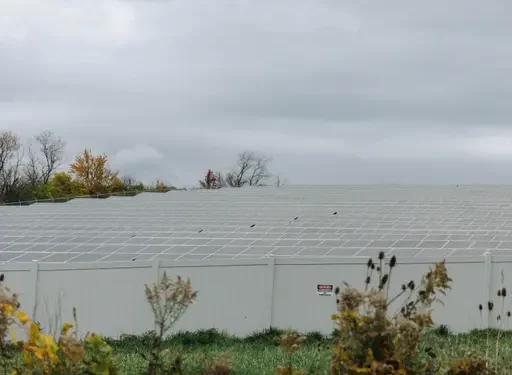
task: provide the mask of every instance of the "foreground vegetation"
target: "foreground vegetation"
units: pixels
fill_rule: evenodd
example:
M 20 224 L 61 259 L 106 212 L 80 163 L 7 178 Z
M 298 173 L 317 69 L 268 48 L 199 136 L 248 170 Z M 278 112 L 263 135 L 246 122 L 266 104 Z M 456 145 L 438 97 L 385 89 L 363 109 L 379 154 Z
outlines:
M 497 299 L 478 306 L 482 319 L 485 311 L 496 320 L 499 329 L 473 332 L 463 335 L 452 335 L 447 327 L 435 327 L 431 315 L 435 303 L 442 302 L 439 298 L 448 292 L 452 281 L 448 276 L 444 262 L 436 263 L 420 280 L 403 283 L 399 294 L 389 295 L 390 285 L 397 262 L 395 256 L 387 260 L 381 251 L 376 261 L 369 259 L 362 290 L 345 284 L 335 290 L 337 313 L 331 316 L 336 328 L 328 338 L 314 332 L 303 336 L 296 332 L 271 330 L 242 339 L 231 337 L 213 330 L 170 335 L 171 329 L 198 297 L 190 281 L 178 277 L 174 281 L 165 275 L 156 283 L 145 286 L 145 296 L 154 317 L 154 330 L 142 336 L 123 336 L 117 340 L 105 338 L 88 332 L 82 340 L 77 333 L 78 320 L 74 310 L 74 323 L 64 323 L 59 334 L 53 336 L 21 310 L 16 294 L 1 284 L 0 303 L 0 368 L 6 374 L 39 374 L 52 375 L 75 374 L 138 374 L 143 375 L 200 374 L 204 375 L 251 374 L 301 375 L 310 374 L 353 375 L 359 374 L 374 375 L 471 375 L 510 374 L 512 370 L 512 334 L 505 331 L 512 314 L 504 308 L 509 305 L 505 285 L 496 290 Z M 24 331 L 24 338 L 17 337 L 20 328 Z
M 285 332 L 275 330 L 261 333 L 242 339 L 232 338 L 214 330 L 180 334 L 165 341 L 165 347 L 175 355 L 184 355 L 183 369 L 187 373 L 201 374 L 201 369 L 227 352 L 229 353 L 229 365 L 234 374 L 244 374 L 265 375 L 275 374 L 275 368 L 285 362 L 286 358 L 285 352 L 279 347 L 280 335 Z M 464 358 L 469 353 L 484 354 L 488 345 L 487 339 L 495 345 L 499 331 L 478 331 L 457 335 L 451 333 L 442 326 L 425 334 L 420 343 L 420 357 L 429 358 L 433 354 L 439 362 L 449 363 L 454 358 Z M 307 374 L 330 374 L 331 342 L 330 338 L 323 338 L 317 334 L 308 334 L 304 346 L 294 355 L 293 363 Z M 116 362 L 120 363 L 120 368 L 127 373 L 136 375 L 143 374 L 148 362 L 143 357 L 143 353 L 147 353 L 147 338 L 138 336 L 126 338 L 122 340 L 108 340 L 114 350 Z M 512 369 L 512 333 L 505 333 L 499 338 L 502 352 L 496 365 L 505 374 L 511 373 L 506 369 Z
M 213 329 L 190 333 L 182 333 L 164 340 L 164 348 L 171 353 L 170 358 L 181 355 L 183 359 L 183 371 L 187 374 L 201 374 L 203 369 L 209 366 L 228 352 L 228 366 L 234 374 L 275 375 L 275 368 L 286 361 L 286 353 L 279 347 L 280 337 L 285 331 L 273 330 L 259 333 L 243 338 L 232 337 Z M 463 357 L 470 353 L 485 353 L 489 339 L 494 345 L 500 332 L 496 330 L 483 331 L 479 329 L 469 333 L 456 335 L 441 327 L 425 334 L 420 345 L 420 356 L 427 358 L 433 353 L 440 362 L 448 362 L 451 358 Z M 121 373 L 136 375 L 146 374 L 148 362 L 146 358 L 148 354 L 148 336 L 143 335 L 106 340 L 113 350 L 113 361 L 118 364 Z M 306 334 L 306 341 L 303 346 L 295 355 L 293 360 L 297 367 L 303 369 L 305 374 L 315 374 L 319 375 L 330 374 L 331 338 L 315 333 Z M 500 341 L 503 353 L 495 367 L 503 369 L 502 374 L 510 374 L 506 369 L 512 369 L 512 331 L 501 334 Z

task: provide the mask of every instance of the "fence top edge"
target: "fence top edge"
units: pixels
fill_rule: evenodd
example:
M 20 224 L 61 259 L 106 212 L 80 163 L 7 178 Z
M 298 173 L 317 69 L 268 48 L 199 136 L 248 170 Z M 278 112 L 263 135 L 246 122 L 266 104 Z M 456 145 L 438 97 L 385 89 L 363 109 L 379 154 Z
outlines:
M 183 268 L 216 267 L 259 266 L 330 265 L 334 266 L 353 265 L 362 265 L 367 263 L 369 257 L 319 258 L 290 258 L 270 257 L 272 258 L 250 259 L 204 260 L 193 261 L 187 260 L 179 261 L 162 260 L 158 262 L 159 268 Z M 125 262 L 121 261 L 103 262 L 84 262 L 56 263 L 44 262 L 38 263 L 38 269 L 42 271 L 62 270 L 62 271 L 106 269 L 147 269 L 155 267 L 155 261 L 146 260 L 144 261 L 135 261 Z M 398 265 L 429 264 L 433 264 L 442 261 L 444 257 L 400 257 L 397 262 Z M 486 256 L 459 256 L 457 257 L 448 257 L 444 259 L 447 264 L 486 263 Z M 9 262 L 4 264 L 0 264 L 0 272 L 5 271 L 28 271 L 33 270 L 34 262 Z M 512 263 L 512 256 L 491 256 L 489 260 L 493 263 Z

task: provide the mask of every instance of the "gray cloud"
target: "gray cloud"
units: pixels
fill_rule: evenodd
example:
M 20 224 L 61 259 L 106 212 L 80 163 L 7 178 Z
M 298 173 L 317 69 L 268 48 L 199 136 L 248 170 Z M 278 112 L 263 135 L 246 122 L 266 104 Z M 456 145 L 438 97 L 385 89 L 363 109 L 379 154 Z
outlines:
M 7 0 L 1 5 L 5 17 L 0 19 L 0 129 L 11 129 L 26 137 L 49 128 L 68 140 L 68 159 L 85 147 L 109 154 L 120 171 L 145 179 L 160 178 L 176 184 L 194 184 L 208 168 L 226 169 L 232 166 L 237 153 L 245 148 L 262 151 L 273 157 L 273 170 L 284 174 L 291 183 L 362 183 L 413 183 L 512 182 L 512 173 L 506 173 L 512 156 L 512 109 L 511 40 L 512 29 L 507 16 L 512 5 L 501 2 L 466 1 L 414 3 L 405 1 L 299 0 L 124 1 L 94 0 L 86 2 Z

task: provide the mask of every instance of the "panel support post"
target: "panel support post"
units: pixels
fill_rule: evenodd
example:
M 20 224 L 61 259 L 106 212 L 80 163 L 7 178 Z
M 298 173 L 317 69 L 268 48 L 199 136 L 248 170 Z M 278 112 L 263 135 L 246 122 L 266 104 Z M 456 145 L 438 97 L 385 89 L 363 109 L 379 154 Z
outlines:
M 266 308 L 267 320 L 266 318 L 268 328 L 273 328 L 273 307 L 275 275 L 275 260 L 274 256 L 270 256 L 268 260 L 267 267 L 267 274 L 266 281 L 267 279 L 266 300 Z
M 36 261 L 34 261 L 30 263 L 30 278 L 32 287 L 31 290 L 32 292 L 30 297 L 33 304 L 32 307 L 32 319 L 37 322 L 37 316 L 36 318 L 37 313 L 38 303 L 38 297 L 39 267 L 39 263 Z
M 154 259 L 153 262 L 152 266 L 153 274 L 155 278 L 154 282 L 157 283 L 160 281 L 160 260 L 158 259 Z
M 485 259 L 485 271 L 484 275 L 485 279 L 484 281 L 485 289 L 485 297 L 483 305 L 483 309 L 487 317 L 486 322 L 486 327 L 481 328 L 491 328 L 492 324 L 491 319 L 491 315 L 487 307 L 487 303 L 491 300 L 492 290 L 491 292 L 492 284 L 492 254 L 488 251 L 484 253 Z

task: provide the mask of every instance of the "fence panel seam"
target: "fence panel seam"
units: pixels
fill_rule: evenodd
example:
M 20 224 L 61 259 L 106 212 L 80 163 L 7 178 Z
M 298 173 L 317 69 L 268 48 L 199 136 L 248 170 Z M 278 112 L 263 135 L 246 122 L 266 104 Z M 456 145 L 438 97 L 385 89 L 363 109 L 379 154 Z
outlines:
M 159 282 L 160 274 L 160 268 L 161 264 L 160 261 L 161 260 L 155 259 L 152 266 L 153 272 L 155 278 L 154 282 L 157 283 Z
M 267 276 L 267 285 L 266 298 L 267 316 L 268 328 L 271 328 L 273 324 L 274 293 L 275 275 L 276 270 L 275 263 L 275 259 L 272 255 L 268 260 L 267 271 L 268 275 Z
M 485 288 L 485 304 L 491 300 L 491 292 L 493 275 L 492 274 L 492 254 L 488 251 L 484 254 L 485 260 L 484 264 L 485 268 L 484 276 L 485 278 L 484 282 Z M 484 308 L 487 317 L 486 321 L 487 323 L 485 328 L 490 328 L 492 324 L 491 321 L 491 315 L 488 310 L 486 305 Z

